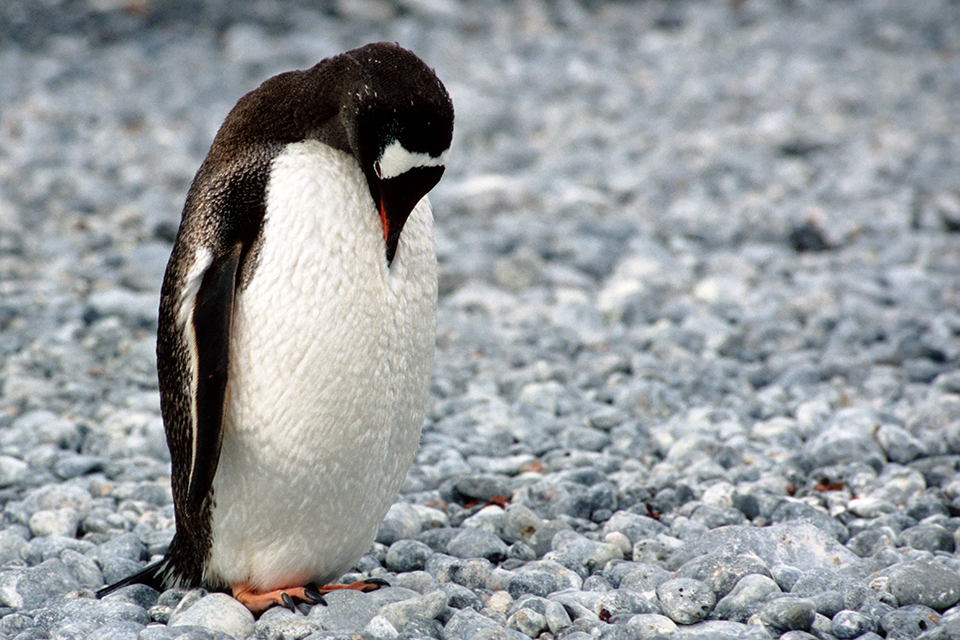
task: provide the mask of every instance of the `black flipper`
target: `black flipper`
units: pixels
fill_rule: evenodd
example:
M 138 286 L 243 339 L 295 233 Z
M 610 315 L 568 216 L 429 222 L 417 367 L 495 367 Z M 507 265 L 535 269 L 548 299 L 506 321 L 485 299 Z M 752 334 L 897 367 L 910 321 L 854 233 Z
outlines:
M 225 395 L 228 374 L 230 330 L 242 243 L 236 243 L 230 251 L 215 258 L 203 276 L 196 298 L 192 315 L 197 365 L 196 410 L 197 421 L 194 464 L 190 475 L 187 508 L 191 513 L 199 513 L 210 490 L 219 461 L 223 430 Z

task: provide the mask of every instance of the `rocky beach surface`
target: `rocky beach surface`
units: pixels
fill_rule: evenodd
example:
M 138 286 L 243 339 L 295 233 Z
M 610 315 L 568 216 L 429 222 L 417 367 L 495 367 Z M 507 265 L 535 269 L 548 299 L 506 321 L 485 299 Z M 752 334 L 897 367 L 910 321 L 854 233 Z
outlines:
M 378 0 L 302 1 L 7 0 L 0 13 L 0 639 L 191 640 L 263 639 L 622 640 L 668 637 L 701 639 L 945 639 L 960 636 L 960 5 L 949 0 L 518 1 Z M 441 275 L 436 362 L 420 452 L 373 546 L 344 579 L 376 577 L 390 584 L 375 593 L 333 592 L 326 606 L 272 609 L 257 619 L 226 594 L 133 586 L 97 601 L 94 592 L 164 554 L 174 531 L 169 465 L 159 408 L 154 352 L 159 286 L 189 184 L 220 122 L 239 97 L 269 77 L 377 39 L 400 42 L 436 68 L 458 110 L 454 146 L 446 174 L 433 194 Z

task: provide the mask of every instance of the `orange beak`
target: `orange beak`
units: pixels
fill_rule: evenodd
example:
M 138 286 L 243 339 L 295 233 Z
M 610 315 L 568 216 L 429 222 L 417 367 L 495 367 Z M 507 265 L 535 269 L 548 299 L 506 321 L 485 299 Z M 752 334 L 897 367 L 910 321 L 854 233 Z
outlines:
M 383 231 L 383 237 L 386 242 L 389 232 L 389 225 L 383 203 L 382 198 L 379 204 L 379 208 Z

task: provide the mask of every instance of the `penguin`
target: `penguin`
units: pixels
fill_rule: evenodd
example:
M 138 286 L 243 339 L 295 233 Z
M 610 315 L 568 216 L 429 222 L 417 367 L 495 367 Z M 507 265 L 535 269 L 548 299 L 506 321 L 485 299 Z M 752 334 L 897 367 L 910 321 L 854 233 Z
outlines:
M 241 98 L 224 120 L 188 192 L 178 233 L 162 284 L 158 325 L 157 358 L 161 409 L 170 456 L 176 531 L 164 559 L 98 592 L 100 597 L 128 584 L 143 583 L 158 589 L 202 587 L 228 592 L 257 615 L 271 606 L 320 603 L 331 588 L 373 589 L 377 581 L 332 585 L 371 546 L 381 521 L 396 497 L 418 447 L 435 345 L 437 280 L 432 211 L 427 195 L 443 174 L 453 132 L 453 104 L 442 82 L 419 57 L 395 44 L 374 43 L 324 60 L 309 69 L 278 74 Z

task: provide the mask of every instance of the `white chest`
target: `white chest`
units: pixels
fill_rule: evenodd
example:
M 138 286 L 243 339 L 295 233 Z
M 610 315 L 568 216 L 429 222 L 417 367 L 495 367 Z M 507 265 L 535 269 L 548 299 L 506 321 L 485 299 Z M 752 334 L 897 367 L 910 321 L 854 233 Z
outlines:
M 408 469 L 418 443 L 435 341 L 436 271 L 431 210 L 426 198 L 418 204 L 405 225 L 395 260 L 387 267 L 381 224 L 360 169 L 352 157 L 313 141 L 290 145 L 272 164 L 262 242 L 253 277 L 238 296 L 232 326 L 225 432 L 219 467 L 214 482 L 213 545 L 207 574 L 230 582 L 249 581 L 262 588 L 273 588 L 295 580 L 327 581 L 338 577 L 368 548 Z

